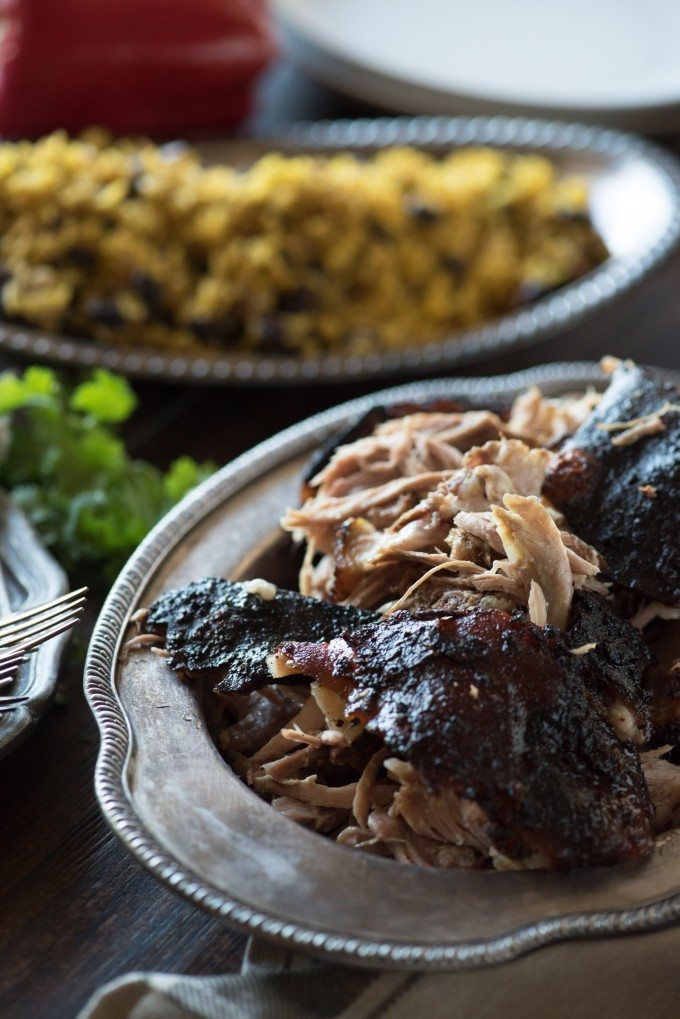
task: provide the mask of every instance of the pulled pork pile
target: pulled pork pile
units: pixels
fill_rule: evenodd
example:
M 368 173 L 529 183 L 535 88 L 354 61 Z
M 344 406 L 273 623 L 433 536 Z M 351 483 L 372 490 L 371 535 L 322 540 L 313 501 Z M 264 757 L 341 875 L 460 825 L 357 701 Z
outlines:
M 507 421 L 490 411 L 416 413 L 380 424 L 371 435 L 339 448 L 326 466 L 311 481 L 312 494 L 300 509 L 287 512 L 282 526 L 307 543 L 300 579 L 300 591 L 318 598 L 388 611 L 395 608 L 528 607 L 534 623 L 564 625 L 574 589 L 602 589 L 596 578 L 602 564 L 596 551 L 571 532 L 563 516 L 539 498 L 551 454 L 549 447 L 574 430 L 596 404 L 595 393 L 568 400 L 545 401 L 536 389 L 516 399 Z
M 389 409 L 358 425 L 305 482 L 303 506 L 286 514 L 282 525 L 306 546 L 297 595 L 262 581 L 203 580 L 164 595 L 139 619 L 143 633 L 130 643 L 152 644 L 183 677 L 207 684 L 208 709 L 222 749 L 235 770 L 284 815 L 356 849 L 430 867 L 567 869 L 633 860 L 651 852 L 658 834 L 680 823 L 680 639 L 680 569 L 672 525 L 680 484 L 680 419 L 675 388 L 633 365 L 619 363 L 604 397 L 591 393 L 551 401 L 532 389 L 503 412 L 446 406 Z

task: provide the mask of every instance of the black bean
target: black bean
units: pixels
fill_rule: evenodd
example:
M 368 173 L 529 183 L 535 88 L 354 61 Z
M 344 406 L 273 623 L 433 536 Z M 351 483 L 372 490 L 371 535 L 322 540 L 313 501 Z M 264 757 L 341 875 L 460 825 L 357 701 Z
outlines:
M 210 340 L 214 331 L 212 328 L 212 320 L 202 316 L 195 316 L 189 320 L 187 324 L 189 329 L 196 334 L 197 337 L 202 340 Z
M 464 261 L 458 257 L 453 255 L 446 255 L 441 258 L 443 267 L 453 275 L 458 280 L 462 279 L 466 271 L 466 267 Z
M 188 256 L 189 268 L 198 275 L 205 275 L 208 271 L 208 258 L 206 254 L 201 252 L 193 252 Z
M 144 301 L 151 312 L 158 315 L 163 309 L 163 290 L 161 284 L 152 276 L 142 270 L 134 270 L 130 275 L 130 283 Z
M 127 198 L 138 198 L 142 193 L 141 185 L 143 177 L 143 173 L 133 175 L 129 181 Z
M 388 231 L 378 222 L 372 219 L 369 223 L 369 231 L 373 239 L 378 241 L 385 242 L 393 240 L 392 234 Z
M 96 255 L 92 250 L 82 245 L 73 245 L 66 253 L 66 259 L 72 264 L 81 269 L 91 269 L 94 265 L 96 261 Z
M 434 206 L 416 197 L 411 197 L 406 200 L 405 208 L 408 214 L 414 219 L 423 223 L 432 223 L 439 219 L 441 215 L 441 211 Z
M 242 322 L 237 316 L 227 313 L 211 318 L 207 316 L 196 316 L 189 321 L 188 325 L 198 338 L 207 342 L 232 341 L 240 337 L 243 331 Z
M 305 286 L 300 287 L 282 292 L 278 299 L 277 310 L 283 313 L 299 313 L 311 310 L 315 306 L 316 302 L 315 296 L 311 290 Z
M 257 323 L 256 332 L 260 349 L 265 353 L 280 354 L 286 352 L 286 338 L 284 326 L 280 319 L 273 316 L 267 316 Z
M 559 222 L 577 224 L 590 224 L 590 217 L 587 211 L 566 208 L 555 211 L 555 219 Z
M 124 322 L 124 318 L 114 300 L 110 298 L 103 298 L 91 297 L 86 301 L 84 309 L 85 315 L 91 319 L 96 323 L 113 328 L 121 326 Z

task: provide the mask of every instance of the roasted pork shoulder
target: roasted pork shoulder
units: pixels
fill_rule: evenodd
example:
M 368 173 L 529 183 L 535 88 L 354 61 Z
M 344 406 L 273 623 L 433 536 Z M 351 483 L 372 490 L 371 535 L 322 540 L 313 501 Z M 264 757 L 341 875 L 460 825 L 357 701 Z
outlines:
M 266 665 L 267 652 L 277 643 L 284 639 L 316 640 L 329 638 L 346 628 L 367 621 L 372 615 L 348 606 L 333 605 L 280 589 L 264 581 L 238 583 L 216 578 L 205 578 L 180 589 L 168 591 L 154 602 L 144 620 L 144 632 L 161 637 L 172 669 L 190 675 L 210 675 L 221 692 L 249 692 L 271 682 Z
M 481 826 L 495 851 L 519 864 L 560 869 L 615 863 L 650 852 L 652 845 L 652 808 L 636 748 L 628 741 L 620 741 L 590 700 L 588 682 L 594 667 L 586 668 L 585 657 L 572 654 L 554 627 L 539 628 L 518 615 L 476 609 L 458 617 L 400 612 L 325 644 L 285 642 L 275 651 L 291 673 L 301 673 L 345 696 L 344 718 L 361 720 L 368 731 L 380 736 L 392 754 L 416 769 L 425 794 L 441 795 L 450 790 L 461 800 L 473 801 L 487 821 Z
M 208 578 L 167 593 L 134 618 L 139 628 L 128 646 L 156 650 L 184 678 L 200 684 L 216 742 L 235 771 L 284 816 L 356 850 L 430 867 L 563 870 L 631 862 L 652 852 L 657 835 L 680 823 L 680 562 L 674 527 L 680 484 L 680 424 L 678 391 L 653 373 L 626 363 L 617 365 L 608 390 L 550 399 L 531 388 L 506 407 L 479 408 L 448 403 L 377 408 L 322 450 L 304 479 L 302 506 L 286 512 L 282 525 L 305 550 L 297 594 L 259 579 L 240 583 Z

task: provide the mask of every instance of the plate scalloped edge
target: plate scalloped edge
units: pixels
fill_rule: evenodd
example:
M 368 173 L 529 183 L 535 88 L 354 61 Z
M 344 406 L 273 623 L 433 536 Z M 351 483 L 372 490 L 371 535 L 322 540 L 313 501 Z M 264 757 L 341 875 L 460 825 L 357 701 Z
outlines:
M 423 400 L 446 396 L 475 399 L 506 396 L 534 383 L 556 393 L 580 385 L 601 383 L 604 377 L 594 363 L 557 363 L 502 376 L 417 382 L 382 390 L 335 407 L 302 421 L 237 458 L 192 492 L 154 528 L 123 569 L 106 600 L 92 636 L 85 669 L 85 692 L 100 730 L 101 742 L 95 773 L 95 790 L 105 819 L 127 848 L 157 879 L 205 911 L 250 934 L 258 934 L 285 945 L 340 962 L 361 965 L 423 970 L 466 969 L 506 961 L 537 948 L 569 939 L 650 931 L 680 920 L 680 893 L 635 908 L 566 914 L 532 923 L 495 938 L 473 942 L 427 946 L 400 941 L 388 943 L 304 927 L 252 909 L 197 877 L 187 867 L 165 851 L 137 814 L 126 788 L 125 771 L 133 747 L 130 727 L 115 687 L 115 669 L 123 635 L 141 589 L 164 558 L 208 514 L 269 468 L 285 450 L 286 460 L 327 439 L 349 415 L 359 415 L 377 403 L 393 400 Z M 664 371 L 665 375 L 680 383 L 679 374 Z

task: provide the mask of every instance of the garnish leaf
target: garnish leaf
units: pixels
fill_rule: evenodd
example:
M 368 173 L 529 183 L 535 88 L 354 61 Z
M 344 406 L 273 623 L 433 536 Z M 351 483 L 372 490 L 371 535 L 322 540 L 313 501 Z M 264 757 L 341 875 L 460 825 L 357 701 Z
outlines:
M 188 456 L 175 461 L 166 474 L 152 464 L 130 458 L 115 428 L 131 416 L 137 401 L 126 380 L 101 369 L 69 391 L 50 368 L 31 367 L 22 376 L 9 372 L 0 374 L 0 485 L 5 487 L 30 520 L 43 541 L 72 577 L 96 589 L 112 579 L 138 544 L 159 519 L 192 488 L 213 472 L 213 464 L 198 464 Z
M 128 419 L 136 408 L 137 400 L 126 379 L 103 369 L 96 369 L 91 379 L 83 382 L 75 388 L 70 399 L 70 408 L 90 415 L 95 421 L 105 423 L 121 423 Z

